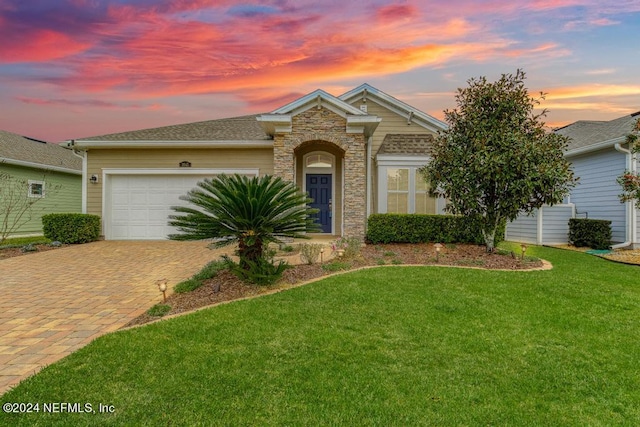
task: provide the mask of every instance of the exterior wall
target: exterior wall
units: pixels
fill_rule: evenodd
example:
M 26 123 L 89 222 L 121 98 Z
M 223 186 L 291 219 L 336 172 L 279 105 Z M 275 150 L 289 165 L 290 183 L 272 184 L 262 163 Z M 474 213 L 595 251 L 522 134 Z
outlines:
M 507 224 L 505 239 L 510 241 L 514 241 L 532 244 L 546 244 L 550 245 L 565 244 L 568 242 L 568 238 L 569 228 L 568 223 L 570 218 L 573 218 L 574 212 L 574 206 L 571 204 L 561 204 L 563 205 L 545 206 L 536 210 L 530 216 L 521 215 L 514 221 Z
M 626 167 L 626 156 L 610 148 L 570 159 L 576 176 L 581 177 L 578 183 L 571 193 L 570 200 L 576 206 L 576 218 L 584 218 L 587 213 L 589 219 L 612 220 L 612 241 L 617 242 L 624 242 L 626 237 L 626 206 L 619 201 L 618 196 L 621 190 L 616 181 L 617 176 L 621 175 Z
M 505 239 L 509 241 L 513 241 L 531 244 L 538 244 L 538 210 L 536 210 L 530 214 L 532 215 L 520 215 L 512 222 L 508 223 L 506 228 Z
M 342 199 L 343 209 L 346 214 L 343 220 L 344 228 L 342 232 L 345 237 L 355 237 L 363 239 L 365 234 L 366 208 L 366 148 L 364 135 L 346 133 L 346 119 L 325 108 L 318 109 L 314 107 L 296 115 L 292 119 L 292 131 L 288 133 L 276 133 L 274 137 L 273 167 L 275 175 L 294 182 L 295 158 L 299 151 L 295 150 L 303 144 L 311 142 L 319 142 L 328 143 L 337 148 L 343 153 L 344 194 Z
M 375 115 L 381 118 L 382 120 L 376 129 L 371 139 L 371 155 L 375 157 L 384 139 L 387 134 L 406 134 L 427 133 L 436 136 L 437 134 L 415 123 L 407 124 L 407 119 L 388 109 L 376 103 L 375 100 L 367 99 L 367 110 L 368 114 Z M 381 178 L 378 174 L 377 168 L 372 167 L 372 183 L 370 203 L 371 212 L 378 213 L 377 208 L 377 196 L 379 192 L 378 186 Z M 361 99 L 350 104 L 358 109 L 362 103 Z
M 18 180 L 26 182 L 33 180 L 45 182 L 45 197 L 36 201 L 32 206 L 29 213 L 23 216 L 23 220 L 29 218 L 27 222 L 11 234 L 12 236 L 27 235 L 42 235 L 42 216 L 51 213 L 81 213 L 82 207 L 81 184 L 82 180 L 80 175 L 41 170 L 4 164 L 0 166 L 0 173 L 7 173 Z M 24 193 L 24 198 L 28 199 L 28 190 L 25 184 Z M 2 203 L 0 203 L 0 218 L 3 211 Z M 15 220 L 15 216 L 9 219 L 9 223 Z
M 260 175 L 273 174 L 273 151 L 269 149 L 148 149 L 106 149 L 100 150 L 92 149 L 87 152 L 87 173 L 88 177 L 95 174 L 99 177 L 99 182 L 95 184 L 85 183 L 87 187 L 87 213 L 102 215 L 102 201 L 103 185 L 102 172 L 104 168 L 141 169 L 173 168 L 178 169 L 180 161 L 190 161 L 193 168 L 228 169 L 243 168 L 251 168 L 258 169 Z

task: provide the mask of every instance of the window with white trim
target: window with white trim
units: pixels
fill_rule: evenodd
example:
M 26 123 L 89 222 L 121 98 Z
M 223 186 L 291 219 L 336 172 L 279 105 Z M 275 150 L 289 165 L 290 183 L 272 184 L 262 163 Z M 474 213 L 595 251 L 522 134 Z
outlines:
M 28 197 L 33 198 L 45 198 L 45 181 L 28 180 Z
M 429 196 L 429 187 L 419 171 L 420 166 L 398 166 L 390 165 L 388 166 L 380 166 L 379 171 L 379 191 L 378 212 L 383 213 L 397 213 L 436 214 L 438 210 L 436 198 Z
M 408 213 L 409 191 L 409 168 L 387 168 L 387 212 L 392 213 Z

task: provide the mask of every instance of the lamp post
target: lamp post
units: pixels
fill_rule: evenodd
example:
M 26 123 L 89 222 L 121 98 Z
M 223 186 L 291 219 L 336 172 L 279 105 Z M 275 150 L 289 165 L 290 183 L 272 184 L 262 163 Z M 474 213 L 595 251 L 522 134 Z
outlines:
M 526 244 L 522 243 L 521 246 L 521 259 L 524 260 L 525 254 L 527 248 Z
M 439 262 L 439 254 L 443 246 L 442 244 L 439 243 L 433 244 L 436 251 L 436 262 Z
M 161 279 L 157 281 L 157 283 L 159 290 L 163 295 L 163 302 L 167 303 L 166 302 L 166 297 L 167 283 L 167 279 Z
M 324 252 L 324 248 L 323 246 L 320 250 L 321 265 L 323 262 L 323 256 Z

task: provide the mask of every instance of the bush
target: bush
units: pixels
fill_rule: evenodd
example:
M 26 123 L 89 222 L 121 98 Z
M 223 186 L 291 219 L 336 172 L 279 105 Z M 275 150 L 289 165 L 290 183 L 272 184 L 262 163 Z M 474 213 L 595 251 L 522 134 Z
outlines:
M 424 243 L 428 242 L 485 244 L 479 225 L 469 219 L 461 216 L 445 215 L 399 214 L 373 214 L 368 218 L 367 241 L 371 243 Z M 505 224 L 502 224 L 496 232 L 495 245 L 504 239 Z
M 271 258 L 261 257 L 254 261 L 247 259 L 241 259 L 240 263 L 237 263 L 227 256 L 223 256 L 226 267 L 235 275 L 243 281 L 258 285 L 270 285 L 276 282 L 281 277 L 285 270 L 292 267 L 284 261 L 279 261 L 276 265 Z
M 308 264 L 312 264 L 316 263 L 320 255 L 322 248 L 322 244 L 301 244 L 300 247 L 300 257 L 301 261 Z
M 100 217 L 96 215 L 81 214 L 75 213 L 55 213 L 42 216 L 43 230 L 45 237 L 53 241 L 58 241 L 62 243 L 69 244 L 85 243 L 97 240 L 100 235 Z
M 608 249 L 611 244 L 612 233 L 611 228 L 611 221 L 607 220 L 601 220 L 574 218 L 569 220 L 569 242 L 577 247 L 589 247 L 593 249 Z

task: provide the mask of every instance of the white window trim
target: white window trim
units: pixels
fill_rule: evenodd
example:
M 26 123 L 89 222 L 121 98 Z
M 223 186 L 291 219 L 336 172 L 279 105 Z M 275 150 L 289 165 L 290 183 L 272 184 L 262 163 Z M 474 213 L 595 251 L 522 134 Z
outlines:
M 387 213 L 388 190 L 387 173 L 387 169 L 409 169 L 409 182 L 408 213 L 415 213 L 416 179 L 422 179 L 419 175 L 418 169 L 427 164 L 429 160 L 429 157 L 402 156 L 391 155 L 387 156 L 378 156 L 377 162 L 378 166 L 378 188 L 377 213 Z M 440 197 L 436 199 L 436 214 L 444 214 L 445 201 Z
M 37 180 L 28 180 L 28 197 L 31 198 L 45 198 L 46 194 L 45 181 Z M 42 190 L 41 194 L 34 194 L 32 191 L 32 185 L 40 185 L 42 186 Z

